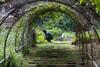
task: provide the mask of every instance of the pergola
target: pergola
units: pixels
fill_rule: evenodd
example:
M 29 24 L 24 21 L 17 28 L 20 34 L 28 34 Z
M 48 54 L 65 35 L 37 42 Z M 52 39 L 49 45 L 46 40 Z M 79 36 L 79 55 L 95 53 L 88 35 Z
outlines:
M 64 13 L 72 17 L 73 21 L 74 19 L 76 23 L 75 33 L 76 33 L 77 42 L 75 43 L 79 48 L 82 54 L 82 63 L 83 61 L 83 64 L 86 59 L 88 64 L 91 60 L 91 67 L 98 67 L 96 63 L 95 64 L 94 48 L 94 44 L 92 38 L 93 34 L 95 37 L 96 41 L 97 42 L 95 43 L 100 42 L 99 39 L 99 37 L 97 31 L 96 31 L 94 23 L 95 23 L 94 20 L 98 20 L 99 16 L 96 15 L 95 12 L 94 12 L 90 10 L 86 10 L 89 8 L 85 7 L 81 6 L 82 5 L 78 6 L 80 5 L 74 0 L 24 0 L 12 1 L 10 2 L 7 0 L 9 2 L 5 4 L 2 4 L 0 7 L 1 7 L 0 14 L 3 14 L 3 16 L 2 16 L 0 25 L 1 27 L 6 23 L 8 23 L 9 25 L 8 20 L 9 22 L 9 16 L 11 20 L 12 18 L 12 21 L 10 21 L 10 26 L 9 26 L 4 45 L 4 63 L 7 61 L 5 60 L 7 57 L 6 53 L 6 49 L 8 37 L 13 28 L 14 28 L 20 19 L 25 18 L 27 18 L 22 22 L 26 25 L 22 26 L 25 27 L 22 31 L 23 32 L 21 40 L 23 44 L 23 45 L 16 49 L 14 50 L 18 50 L 17 51 L 21 49 L 25 46 L 27 46 L 24 43 L 24 39 L 26 39 L 28 39 L 31 35 L 32 27 L 33 27 L 35 23 L 32 23 L 36 17 L 37 19 L 39 15 L 42 15 L 50 11 L 52 12 L 52 11 Z M 86 35 L 86 31 L 88 33 L 90 40 L 90 44 L 91 46 L 92 47 L 88 48 L 88 43 L 86 42 L 87 38 Z M 2 13 L 2 8 L 5 8 L 5 11 L 3 12 Z M 87 58 L 84 57 L 88 57 L 89 55 L 90 60 Z M 25 38 L 24 37 L 24 36 L 28 36 Z M 1 64 L 3 62 L 2 60 Z M 93 31 L 92 33 L 90 32 Z M 16 42 L 15 45 L 16 47 Z M 90 52 L 89 50 L 90 48 Z M 50 5 L 52 6 L 49 6 Z

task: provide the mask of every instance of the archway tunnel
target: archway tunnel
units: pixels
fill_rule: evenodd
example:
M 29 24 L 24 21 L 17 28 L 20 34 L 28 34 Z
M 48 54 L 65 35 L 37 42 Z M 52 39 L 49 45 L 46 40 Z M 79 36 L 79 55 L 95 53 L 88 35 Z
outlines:
M 0 41 L 3 41 L 0 44 L 2 44 L 0 49 L 1 49 L 2 54 L 1 55 L 1 59 L 4 59 L 1 62 L 1 67 L 11 66 L 16 65 L 16 67 L 20 67 L 22 67 L 22 54 L 24 54 L 24 55 L 28 53 L 30 48 L 32 48 L 36 44 L 38 44 L 38 42 L 35 42 L 39 39 L 36 39 L 35 31 L 40 30 L 44 30 L 45 29 L 49 30 L 50 29 L 45 27 L 47 26 L 46 23 L 49 26 L 51 26 L 51 30 L 53 29 L 51 25 L 55 25 L 54 28 L 59 23 L 59 25 L 56 30 L 58 31 L 57 33 L 59 33 L 58 35 L 60 34 L 64 32 L 64 31 L 68 31 L 67 25 L 75 25 L 70 27 L 72 27 L 71 33 L 72 31 L 74 32 L 75 40 L 73 43 L 77 49 L 81 52 L 79 52 L 81 56 L 81 63 L 79 63 L 80 61 L 77 62 L 80 64 L 74 65 L 77 63 L 69 63 L 69 66 L 73 66 L 76 67 L 81 64 L 87 66 L 85 67 L 89 66 L 93 67 L 97 65 L 95 62 L 95 58 L 99 56 L 95 55 L 98 54 L 99 50 L 96 50 L 94 49 L 98 47 L 93 44 L 98 44 L 99 42 L 99 36 L 97 31 L 96 30 L 95 25 L 88 23 L 87 19 L 85 19 L 83 15 L 76 10 L 71 7 L 68 5 L 63 4 L 58 2 L 42 1 L 40 1 L 38 2 L 31 2 L 25 5 L 20 8 L 16 9 L 12 9 L 9 11 L 11 11 L 7 16 L 2 19 L 0 24 L 1 28 L 0 33 L 1 40 Z M 46 17 L 50 17 L 48 16 L 52 15 L 51 17 L 55 18 L 54 14 L 57 14 L 59 18 L 60 17 L 60 16 L 64 18 L 60 20 L 66 20 L 64 21 L 56 21 L 60 19 L 58 18 L 59 19 L 53 20 L 55 19 L 51 20 L 54 21 L 51 23 L 47 22 L 51 19 L 50 18 L 46 20 L 48 21 L 44 21 Z M 13 21 L 9 21 L 11 22 L 9 27 L 6 27 L 9 25 L 5 25 L 7 21 L 10 18 L 12 18 Z M 56 52 L 55 51 L 59 53 L 59 51 L 58 50 L 52 51 Z M 63 31 L 64 27 L 66 27 L 66 30 Z M 51 43 L 47 43 L 46 41 L 46 46 Z M 57 67 L 57 65 L 53 65 L 51 66 Z M 62 22 L 67 23 L 63 25 Z M 62 30 L 60 24 L 64 26 L 62 27 Z M 38 31 L 37 34 L 41 32 L 42 31 Z M 16 61 L 15 59 L 19 60 L 19 62 Z M 72 22 L 74 24 L 68 24 Z M 54 41 L 57 40 L 57 36 Z M 61 30 L 61 33 L 59 31 L 60 28 Z M 17 62 L 18 63 L 20 64 L 17 66 Z M 49 64 L 48 64 L 47 67 L 51 65 Z M 68 62 L 66 62 L 67 64 L 68 67 Z M 62 65 L 62 67 L 66 67 L 64 66 Z M 36 48 L 32 49 L 35 50 Z M 15 55 L 16 57 L 16 58 L 14 57 Z M 53 43 L 56 44 L 58 43 Z M 57 24 L 55 24 L 56 22 Z M 72 33 L 71 35 L 73 35 Z M 49 49 L 48 47 L 47 49 Z M 81 67 L 80 65 L 79 67 Z M 72 44 L 72 41 L 71 42 Z M 9 65 L 10 64 L 12 65 Z

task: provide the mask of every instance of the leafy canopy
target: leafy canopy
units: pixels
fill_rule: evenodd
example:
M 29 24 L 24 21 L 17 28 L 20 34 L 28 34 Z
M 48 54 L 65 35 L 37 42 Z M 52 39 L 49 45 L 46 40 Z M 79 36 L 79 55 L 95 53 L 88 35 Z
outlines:
M 80 0 L 80 4 L 85 3 L 85 4 L 89 2 L 92 3 L 90 4 L 96 6 L 96 8 L 95 8 L 97 13 L 100 12 L 100 0 Z

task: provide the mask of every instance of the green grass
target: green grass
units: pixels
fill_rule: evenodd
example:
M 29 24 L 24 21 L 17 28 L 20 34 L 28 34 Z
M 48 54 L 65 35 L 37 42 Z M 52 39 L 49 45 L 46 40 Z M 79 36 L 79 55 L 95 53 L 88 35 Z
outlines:
M 41 44 L 37 44 L 37 47 L 41 49 L 66 49 L 64 50 L 69 49 L 75 50 L 74 49 L 73 47 L 75 46 L 71 45 L 71 43 L 62 42 L 58 41 L 59 42 L 55 41 L 52 43 Z
M 8 37 L 6 48 L 6 56 L 10 56 L 11 59 L 10 64 L 11 67 L 21 67 L 21 62 L 23 61 L 22 58 L 23 60 L 22 56 L 23 57 L 22 53 L 16 53 L 15 48 L 15 32 L 11 31 Z M 3 28 L 2 30 L 0 27 L 0 60 L 4 59 L 4 44 L 6 36 L 7 35 L 8 29 Z

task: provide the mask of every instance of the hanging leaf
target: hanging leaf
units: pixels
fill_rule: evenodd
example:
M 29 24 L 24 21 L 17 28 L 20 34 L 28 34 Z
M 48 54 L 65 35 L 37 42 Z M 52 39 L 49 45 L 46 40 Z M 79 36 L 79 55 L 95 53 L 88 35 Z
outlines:
M 80 0 L 80 4 L 86 3 L 86 0 Z

